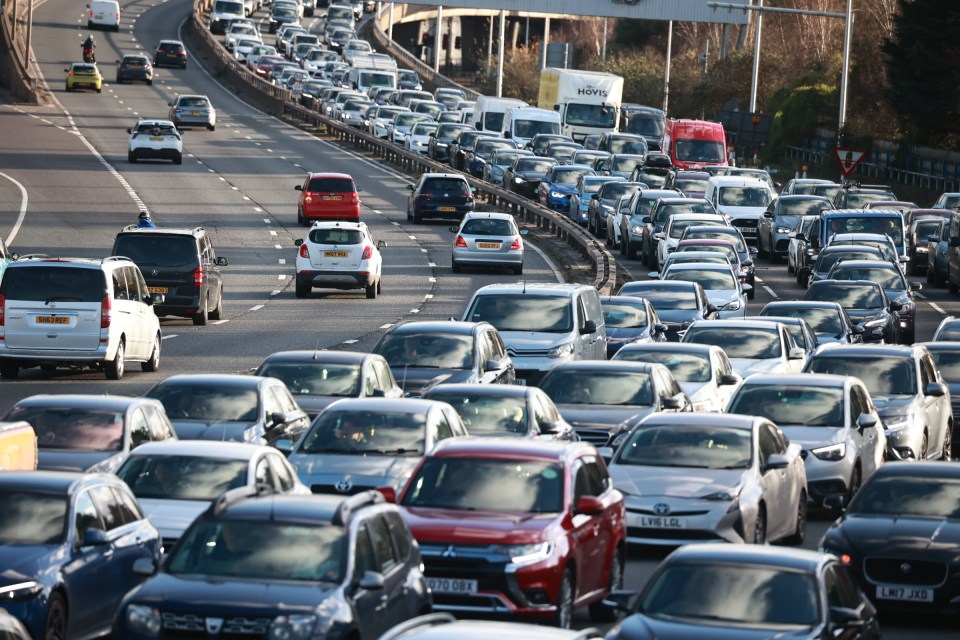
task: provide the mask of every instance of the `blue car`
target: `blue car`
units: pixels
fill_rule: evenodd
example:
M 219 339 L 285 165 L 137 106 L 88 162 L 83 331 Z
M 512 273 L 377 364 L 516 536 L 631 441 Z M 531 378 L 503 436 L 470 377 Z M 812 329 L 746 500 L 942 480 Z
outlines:
M 553 210 L 566 212 L 569 210 L 570 198 L 575 191 L 580 177 L 586 175 L 592 176 L 597 174 L 592 168 L 585 165 L 556 165 L 542 180 L 538 188 L 538 197 L 541 204 Z
M 928 237 L 928 243 L 926 277 L 927 282 L 943 288 L 946 284 L 947 265 L 949 246 L 949 221 L 940 223 L 935 233 Z
M 641 297 L 624 296 L 604 296 L 600 298 L 607 334 L 607 358 L 611 359 L 621 347 L 627 344 L 638 343 L 667 342 L 667 325 L 661 322 L 655 310 L 649 301 Z
M 579 180 L 573 193 L 570 197 L 568 211 L 570 219 L 582 226 L 587 226 L 589 218 L 589 206 L 593 195 L 598 193 L 604 183 L 616 181 L 621 182 L 625 181 L 623 177 L 592 175 L 584 175 Z
M 110 632 L 113 616 L 123 597 L 143 580 L 132 571 L 136 560 L 159 561 L 161 545 L 159 533 L 144 515 L 127 485 L 113 475 L 39 471 L 35 472 L 0 472 L 0 514 L 0 602 L 11 615 L 21 621 L 34 638 L 65 638 L 98 637 Z

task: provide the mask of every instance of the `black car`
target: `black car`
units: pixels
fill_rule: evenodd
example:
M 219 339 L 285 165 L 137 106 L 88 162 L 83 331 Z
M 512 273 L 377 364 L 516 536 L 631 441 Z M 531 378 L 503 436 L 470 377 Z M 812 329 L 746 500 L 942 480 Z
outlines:
M 631 196 L 635 192 L 644 187 L 643 183 L 618 181 L 612 181 L 601 184 L 600 189 L 591 196 L 587 214 L 588 218 L 587 223 L 588 230 L 596 237 L 602 239 L 606 237 L 607 227 L 607 218 L 614 215 L 614 210 L 623 196 Z
M 468 129 L 460 132 L 452 143 L 448 146 L 448 157 L 447 162 L 454 170 L 468 171 L 469 167 L 465 163 L 467 154 L 472 151 L 476 142 L 480 138 L 499 138 L 499 135 L 490 131 L 480 131 L 473 129 Z
M 651 188 L 664 188 L 666 180 L 673 167 L 672 162 L 669 155 L 658 152 L 649 152 L 646 157 L 643 164 L 635 169 L 628 179 L 631 181 L 638 181 L 646 184 Z
M 622 108 L 620 129 L 627 133 L 638 134 L 644 137 L 650 151 L 661 151 L 666 118 L 664 111 L 653 107 L 638 104 L 624 103 Z
M 514 367 L 496 327 L 486 322 L 427 321 L 399 323 L 389 328 L 371 351 L 381 356 L 388 362 L 395 378 L 408 396 L 418 396 L 435 385 L 445 383 L 474 383 L 513 384 L 515 380 Z
M 461 132 L 475 130 L 470 125 L 459 123 L 441 123 L 435 132 L 429 135 L 428 154 L 430 158 L 439 162 L 447 162 L 449 159 L 449 149 Z
M 677 342 L 680 338 L 680 332 L 685 331 L 688 326 L 697 320 L 718 318 L 718 307 L 709 302 L 701 285 L 695 282 L 681 281 L 650 280 L 628 282 L 621 287 L 618 296 L 633 296 L 645 298 L 652 304 L 659 318 L 667 327 L 667 340 Z
M 329 639 L 376 638 L 395 624 L 431 611 L 431 596 L 422 573 L 419 548 L 396 506 L 387 504 L 380 493 L 364 492 L 350 497 L 273 495 L 260 488 L 245 487 L 229 491 L 198 517 L 159 567 L 151 559 L 140 560 L 134 572 L 151 577 L 125 597 L 114 618 L 113 637 L 131 640 L 162 637 L 285 638 L 324 638 Z
M 847 563 L 863 589 L 882 612 L 957 615 L 960 598 L 960 568 L 955 561 L 960 543 L 960 465 L 948 462 L 901 462 L 882 466 L 866 481 L 843 514 L 826 532 L 820 544 L 821 549 L 842 559 Z
M 885 201 L 894 201 L 898 199 L 888 185 L 868 185 L 850 184 L 842 187 L 833 198 L 834 209 L 853 209 L 862 208 L 870 202 Z
M 605 637 L 609 640 L 767 640 L 773 638 L 787 638 L 799 640 L 877 640 L 881 637 L 876 609 L 857 583 L 849 568 L 833 555 L 782 547 L 708 543 L 685 545 L 673 552 L 662 562 L 641 592 L 617 592 L 607 599 L 628 615 Z
M 862 342 L 863 327 L 855 325 L 841 304 L 834 302 L 794 301 L 774 301 L 767 304 L 760 312 L 760 317 L 769 316 L 802 318 L 807 321 L 817 338 L 818 343 L 823 344 L 835 343 L 846 344 L 858 343 Z
M 463 176 L 458 174 L 432 173 L 424 173 L 415 185 L 407 185 L 410 192 L 407 207 L 407 219 L 418 224 L 428 217 L 462 220 L 466 214 L 474 210 L 475 203 L 474 190 Z
M 187 64 L 187 53 L 184 45 L 181 41 L 175 40 L 161 40 L 158 45 L 154 53 L 154 59 L 153 63 L 155 67 L 166 66 L 176 66 L 182 68 L 186 68 Z
M 900 305 L 898 311 L 900 339 L 903 344 L 912 344 L 915 340 L 915 313 L 916 307 L 915 292 L 923 288 L 920 283 L 907 281 L 899 265 L 884 260 L 845 260 L 834 264 L 828 274 L 828 278 L 836 280 L 867 280 L 878 283 L 883 287 L 884 291 L 892 306 Z
M 152 85 L 154 72 L 151 64 L 147 56 L 140 54 L 129 54 L 117 61 L 116 80 L 117 84 L 122 84 L 128 81 L 143 81 L 148 85 Z
M 895 307 L 888 299 L 881 285 L 870 281 L 840 280 L 821 280 L 811 284 L 806 293 L 804 300 L 839 303 L 855 323 L 862 328 L 862 342 L 884 342 L 896 344 L 900 342 L 899 304 Z
M 194 325 L 206 325 L 209 319 L 224 320 L 223 283 L 220 267 L 228 265 L 227 258 L 217 257 L 210 238 L 203 226 L 190 229 L 162 228 L 140 228 L 131 224 L 117 234 L 111 255 L 121 255 L 129 258 L 140 268 L 151 294 L 158 293 L 164 296 L 164 303 L 153 306 L 157 316 L 175 316 L 191 318 Z
M 541 180 L 559 163 L 556 159 L 539 157 L 519 156 L 513 162 L 504 172 L 503 185 L 506 189 L 534 200 L 538 199 L 538 191 Z
M 553 141 L 562 141 L 573 142 L 573 139 L 569 136 L 559 134 L 537 133 L 528 143 L 525 148 L 531 150 L 538 156 L 544 156 L 548 145 Z
M 646 139 L 641 135 L 629 133 L 615 132 L 604 132 L 599 142 L 598 149 L 613 154 L 631 154 L 646 155 L 649 151 Z
M 829 278 L 828 274 L 835 264 L 841 261 L 852 260 L 883 260 L 883 253 L 878 247 L 863 245 L 834 244 L 826 246 L 819 254 L 810 257 L 810 262 L 805 266 L 801 268 L 799 273 L 807 275 L 803 286 L 808 286 L 815 282 Z

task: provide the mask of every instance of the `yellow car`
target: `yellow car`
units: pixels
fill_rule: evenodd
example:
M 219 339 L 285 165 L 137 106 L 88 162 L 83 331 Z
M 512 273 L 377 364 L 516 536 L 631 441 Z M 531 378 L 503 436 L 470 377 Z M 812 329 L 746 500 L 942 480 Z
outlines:
M 98 94 L 102 91 L 102 77 L 96 64 L 92 63 L 74 62 L 69 68 L 64 70 L 67 74 L 66 79 L 66 92 L 75 91 L 80 88 L 88 88 L 95 89 Z

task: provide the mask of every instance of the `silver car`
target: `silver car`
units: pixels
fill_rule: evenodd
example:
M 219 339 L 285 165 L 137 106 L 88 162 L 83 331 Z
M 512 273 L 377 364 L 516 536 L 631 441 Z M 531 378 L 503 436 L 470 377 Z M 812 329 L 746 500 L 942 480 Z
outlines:
M 478 267 L 494 267 L 511 269 L 517 275 L 522 274 L 524 258 L 524 244 L 521 236 L 526 234 L 526 230 L 519 230 L 511 213 L 471 212 L 465 215 L 459 226 L 451 226 L 450 230 L 456 234 L 452 254 L 452 271 L 458 274 L 465 266 Z
M 758 414 L 776 423 L 788 438 L 802 447 L 807 475 L 807 496 L 811 504 L 822 506 L 829 496 L 841 497 L 847 505 L 863 482 L 883 464 L 886 446 L 886 437 L 869 393 L 861 380 L 851 376 L 820 374 L 781 375 L 751 375 L 735 392 L 727 408 L 728 412 Z
M 617 451 L 608 467 L 615 486 L 624 494 L 627 512 L 628 543 L 674 546 L 697 542 L 763 543 L 781 540 L 789 544 L 801 544 L 805 538 L 807 506 L 806 490 L 807 481 L 800 445 L 790 443 L 778 427 L 765 418 L 732 414 L 687 413 L 683 414 L 654 414 L 640 422 Z
M 692 343 L 709 344 L 721 347 L 727 353 L 736 372 L 744 377 L 757 373 L 799 373 L 805 364 L 806 353 L 802 347 L 798 347 L 791 334 L 783 323 L 763 320 L 739 320 L 703 320 L 694 322 L 683 335 L 682 343 Z

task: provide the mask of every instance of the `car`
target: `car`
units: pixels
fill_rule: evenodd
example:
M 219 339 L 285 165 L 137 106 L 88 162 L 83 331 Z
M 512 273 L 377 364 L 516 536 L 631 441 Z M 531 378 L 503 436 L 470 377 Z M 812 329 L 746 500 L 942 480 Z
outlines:
M 283 25 L 288 24 L 298 24 L 300 20 L 300 15 L 298 10 L 289 6 L 277 5 L 272 6 L 269 19 L 269 32 L 273 34 L 277 33 L 279 28 Z
M 775 637 L 787 633 L 798 640 L 819 640 L 836 637 L 878 640 L 881 636 L 876 610 L 842 561 L 830 554 L 768 546 L 737 546 L 709 543 L 702 545 L 688 545 L 674 551 L 662 562 L 641 593 L 629 592 L 618 595 L 615 602 L 626 615 L 617 628 L 606 636 L 608 640 L 649 640 L 653 638 L 697 638 L 701 640 L 717 640 L 734 637 L 745 640 Z
M 806 351 L 798 346 L 790 332 L 784 324 L 766 320 L 726 319 L 722 320 L 699 320 L 690 325 L 682 338 L 682 342 L 714 345 L 722 348 L 729 358 L 736 373 L 745 378 L 756 373 L 800 373 L 806 361 Z
M 381 105 L 371 116 L 367 132 L 381 139 L 388 139 L 390 122 L 400 113 L 409 111 L 405 108 L 396 106 Z
M 407 220 L 417 224 L 421 223 L 427 218 L 442 218 L 463 220 L 466 215 L 474 210 L 475 203 L 474 190 L 461 174 L 443 173 L 423 173 L 415 185 L 407 185 L 410 192 L 407 202 Z
M 396 500 L 419 543 L 436 610 L 455 610 L 468 605 L 470 613 L 570 628 L 575 608 L 588 605 L 593 618 L 611 620 L 610 610 L 601 603 L 607 593 L 622 588 L 624 563 L 626 558 L 623 496 L 614 488 L 604 465 L 594 446 L 580 442 L 557 442 L 516 438 L 447 439 L 428 453 Z
M 668 174 L 664 182 L 664 187 L 670 189 L 674 189 L 681 193 L 686 197 L 693 198 L 703 198 L 706 188 L 706 184 L 710 177 L 710 173 L 700 170 L 673 169 Z
M 605 243 L 607 247 L 614 249 L 620 249 L 623 256 L 625 252 L 621 246 L 621 239 L 619 231 L 624 219 L 629 217 L 630 205 L 632 194 L 621 196 L 617 201 L 613 203 L 611 214 L 606 218 L 605 239 Z
M 960 415 L 960 342 L 952 341 L 937 341 L 923 343 L 929 352 L 936 368 L 940 374 L 950 393 L 953 416 L 955 424 Z M 955 430 L 953 434 L 953 440 L 950 444 L 949 454 L 943 457 L 955 459 L 960 455 L 960 430 Z M 957 340 L 954 336 L 951 340 Z
M 488 161 L 485 162 L 482 178 L 486 181 L 501 187 L 505 187 L 503 180 L 505 173 L 509 167 L 511 167 L 515 159 L 522 156 L 535 157 L 531 150 L 520 149 L 501 149 L 493 152 Z
M 260 40 L 260 36 L 259 29 L 251 24 L 249 21 L 235 21 L 227 28 L 223 41 L 225 48 L 229 51 L 234 52 L 238 42 L 241 38 L 246 38 Z
M 307 225 L 315 221 L 347 221 L 358 222 L 360 217 L 361 203 L 359 192 L 363 190 L 356 185 L 351 175 L 342 173 L 320 172 L 310 172 L 302 183 L 293 188 L 300 192 L 297 215 L 298 224 Z
M 692 411 L 721 412 L 728 402 L 733 391 L 742 379 L 734 370 L 730 361 L 723 349 L 717 346 L 692 343 L 654 343 L 634 343 L 625 345 L 612 357 L 614 361 L 646 362 L 653 364 L 662 364 L 668 368 L 690 400 Z
M 184 44 L 178 40 L 168 40 L 164 39 L 159 41 L 153 55 L 153 64 L 155 67 L 168 66 L 176 66 L 182 68 L 186 68 L 188 59 L 188 55 Z
M 588 213 L 590 205 L 593 200 L 592 196 L 597 194 L 603 184 L 611 182 L 626 182 L 623 178 L 617 177 L 585 174 L 578 178 L 575 188 L 570 195 L 569 204 L 569 218 L 584 227 L 588 226 Z M 579 166 L 573 164 L 567 166 Z
M 816 254 L 816 250 L 809 246 L 807 241 L 814 223 L 819 221 L 819 216 L 803 216 L 790 232 L 787 253 L 787 272 L 795 274 L 798 286 L 806 283 L 806 278 L 801 279 L 800 269 L 807 264 L 808 258 Z
M 953 419 L 949 390 L 926 348 L 921 346 L 879 345 L 838 345 L 822 349 L 809 360 L 803 372 L 851 375 L 861 378 L 869 392 L 885 429 L 887 444 L 887 459 L 891 461 L 908 460 L 946 459 L 951 458 Z
M 897 309 L 900 341 L 905 344 L 912 344 L 915 340 L 916 310 L 916 300 L 915 293 L 922 288 L 922 284 L 908 281 L 898 264 L 880 260 L 850 260 L 837 261 L 827 274 L 828 279 L 841 281 L 850 280 L 858 281 L 867 280 L 878 283 L 882 286 L 891 306 Z
M 364 112 L 375 103 L 365 98 L 349 98 L 336 110 L 336 118 L 342 123 L 346 125 L 361 128 Z M 419 131 L 418 135 L 421 141 L 426 139 L 426 135 Z M 410 144 L 409 151 L 418 151 L 409 140 Z M 305 81 L 304 79 L 290 80 L 293 81 Z
M 401 111 L 395 115 L 393 119 L 387 126 L 387 139 L 397 145 L 403 147 L 408 136 L 414 124 L 421 122 L 435 122 L 428 116 L 424 114 L 415 113 L 411 111 Z
M 482 385 L 466 383 L 445 383 L 433 386 L 424 393 L 421 398 L 445 402 L 454 408 L 460 416 L 469 434 L 475 437 L 522 437 L 574 441 L 578 438 L 572 426 L 564 420 L 552 400 L 539 388 L 512 384 L 492 385 Z
M 861 209 L 870 202 L 887 201 L 893 201 L 898 200 L 888 185 L 863 185 L 857 183 L 844 185 L 833 198 L 834 209 Z
M 611 154 L 603 164 L 603 168 L 600 172 L 606 175 L 622 176 L 625 180 L 629 178 L 633 171 L 637 166 L 641 166 L 645 158 L 644 154 L 616 152 Z
M 108 380 L 120 380 L 129 362 L 138 362 L 145 373 L 159 370 L 162 338 L 158 319 L 152 307 L 164 302 L 164 295 L 150 293 L 139 268 L 128 258 L 113 256 L 98 260 L 66 257 L 51 258 L 40 253 L 18 259 L 7 266 L 0 282 L 0 316 L 3 320 L 3 335 L 0 339 L 0 378 L 16 379 L 21 369 L 39 366 L 48 372 L 62 366 L 77 369 L 93 367 L 103 371 Z
M 667 219 L 661 233 L 653 235 L 656 242 L 656 260 L 659 271 L 663 269 L 668 254 L 676 250 L 677 246 L 681 239 L 690 239 L 690 236 L 684 237 L 688 227 L 729 227 L 727 217 L 712 213 L 676 213 Z M 707 234 L 701 234 L 696 238 L 713 238 Z
M 710 225 L 693 225 L 686 227 L 680 237 L 680 243 L 696 240 L 701 241 L 703 247 L 710 246 L 709 241 L 726 241 L 731 243 L 737 254 L 736 260 L 731 260 L 740 279 L 741 283 L 750 285 L 752 289 L 748 290 L 748 299 L 754 299 L 756 291 L 755 260 L 756 248 L 748 245 L 738 227 L 727 225 L 708 224 Z M 725 248 L 725 253 L 730 250 Z
M 434 385 L 446 383 L 514 384 L 515 378 L 513 363 L 497 330 L 487 322 L 440 321 L 413 321 L 395 324 L 388 329 L 372 349 L 372 353 L 380 355 L 387 361 L 395 378 L 407 396 L 419 396 Z
M 666 179 L 673 167 L 672 162 L 669 155 L 658 152 L 647 153 L 641 166 L 635 167 L 628 180 L 641 182 L 647 184 L 649 187 L 657 189 L 665 188 Z
M 544 133 L 537 133 L 530 139 L 525 148 L 532 150 L 537 156 L 544 156 L 548 144 L 553 141 L 560 141 L 573 142 L 572 137 L 560 134 Z
M 96 63 L 89 63 L 75 62 L 63 71 L 67 74 L 65 82 L 65 88 L 67 92 L 74 92 L 82 88 L 94 89 L 97 93 L 101 93 L 103 80 Z
M 820 212 L 832 208 L 832 203 L 826 197 L 806 195 L 781 195 L 770 203 L 763 215 L 757 222 L 758 253 L 767 256 L 772 263 L 778 263 L 788 252 L 791 232 L 803 216 L 810 215 L 817 216 Z
M 450 159 L 449 154 L 449 147 L 456 142 L 457 137 L 461 132 L 475 130 L 469 125 L 458 122 L 450 123 L 439 123 L 435 134 L 430 136 L 428 147 L 428 157 L 439 162 L 446 162 Z M 399 109 L 399 107 L 391 107 L 391 109 Z M 379 94 L 377 100 L 379 103 Z
M 690 281 L 700 283 L 710 303 L 716 307 L 718 318 L 742 318 L 745 314 L 748 294 L 752 289 L 751 285 L 742 283 L 730 265 L 706 263 L 673 264 L 661 274 L 654 273 L 650 275 L 666 281 Z
M 782 316 L 770 315 L 763 315 L 745 316 L 743 320 L 767 322 L 768 321 L 780 323 L 784 325 L 798 347 L 804 350 L 806 359 L 811 355 L 819 348 L 820 344 L 816 334 L 803 317 Z
M 249 55 L 255 50 L 264 46 L 259 39 L 242 37 L 237 40 L 234 50 L 235 55 L 237 60 L 246 66 Z
M 455 136 L 447 148 L 447 161 L 453 169 L 468 172 L 467 159 L 468 153 L 472 151 L 478 139 L 487 138 L 500 139 L 496 133 L 489 131 L 481 131 L 474 129 L 466 128 L 468 129 L 460 129 L 458 134 L 455 130 L 450 133 Z
M 380 640 L 470 640 L 495 637 L 504 640 L 601 640 L 602 636 L 599 630 L 593 628 L 583 631 L 550 628 L 531 624 L 484 620 L 458 620 L 448 613 L 436 613 L 414 618 L 395 627 L 380 637 Z
M 807 480 L 800 445 L 791 442 L 775 424 L 763 417 L 736 414 L 686 413 L 682 414 L 653 414 L 631 424 L 631 429 L 608 465 L 614 484 L 624 495 L 627 507 L 628 541 L 633 544 L 674 546 L 715 541 L 760 544 L 777 541 L 796 546 L 804 542 L 807 522 Z
M 141 160 L 169 160 L 176 165 L 182 164 L 183 146 L 181 133 L 177 129 L 173 122 L 169 120 L 148 120 L 142 119 L 137 121 L 135 126 L 126 130 L 130 137 L 128 145 L 128 162 L 135 163 Z
M 365 222 L 318 221 L 314 223 L 304 238 L 294 241 L 297 247 L 295 293 L 297 298 L 307 298 L 314 288 L 323 287 L 343 290 L 364 289 L 367 299 L 374 299 L 381 293 L 382 271 L 382 258 L 380 250 L 387 246 L 383 240 L 375 242 Z
M 640 224 L 645 226 L 642 230 L 642 261 L 652 268 L 658 268 L 658 252 L 660 240 L 667 222 L 672 216 L 682 213 L 699 214 L 717 214 L 716 210 L 708 201 L 701 199 L 683 198 L 677 192 L 664 190 L 656 188 L 658 195 L 663 192 L 667 194 L 657 197 L 647 214 L 641 218 Z M 640 198 L 644 198 L 645 190 L 640 190 Z
M 538 199 L 539 184 L 558 163 L 555 159 L 538 157 L 517 157 L 509 167 L 504 171 L 503 186 L 507 190 L 532 199 Z
M 369 490 L 387 488 L 394 492 L 401 491 L 422 456 L 445 439 L 466 437 L 468 433 L 459 415 L 450 405 L 440 401 L 415 398 L 394 399 L 376 398 L 354 399 L 339 399 L 323 410 L 299 439 L 278 441 L 277 447 L 286 453 L 303 483 L 315 493 L 351 494 Z
M 676 342 L 689 325 L 698 320 L 718 318 L 719 308 L 709 301 L 703 288 L 699 283 L 692 281 L 682 281 L 651 280 L 649 281 L 636 281 L 625 283 L 617 294 L 623 296 L 635 296 L 647 299 L 653 306 L 659 318 L 667 327 L 666 333 L 668 341 Z
M 947 462 L 905 462 L 883 466 L 867 481 L 840 517 L 828 528 L 820 542 L 823 551 L 842 559 L 881 613 L 935 616 L 939 614 L 955 615 L 955 605 L 950 602 L 959 597 L 956 565 L 952 561 L 952 544 L 944 542 L 956 538 L 958 525 L 956 507 L 960 502 L 958 465 Z
M 546 157 L 551 157 L 558 160 L 559 164 L 573 164 L 573 156 L 579 151 L 584 149 L 581 144 L 564 140 L 555 140 L 548 142 L 543 154 Z
M 283 455 L 273 447 L 236 442 L 215 442 L 195 440 L 172 440 L 146 443 L 134 450 L 114 473 L 130 487 L 148 518 L 160 533 L 164 552 L 169 552 L 192 522 L 223 494 L 232 489 L 265 485 L 281 495 L 311 495 L 310 490 L 300 482 L 294 469 Z
M 780 197 L 791 195 L 814 195 L 817 187 L 823 185 L 834 185 L 840 188 L 840 185 L 829 180 L 808 178 L 793 178 L 786 183 L 780 193 Z
M 0 609 L 0 636 L 7 640 L 32 640 L 30 633 L 23 624 L 4 609 Z
M 931 339 L 933 342 L 944 341 L 956 341 L 960 340 L 960 319 L 953 316 L 946 316 L 939 324 L 935 330 Z
M 665 197 L 676 197 L 680 195 L 678 191 L 657 189 L 646 189 L 642 188 L 633 193 L 627 207 L 627 211 L 621 218 L 621 223 L 619 229 L 621 255 L 634 260 L 640 252 L 645 264 L 652 264 L 646 260 L 646 253 L 651 251 L 652 234 L 662 231 L 662 224 L 655 230 L 650 214 L 658 199 Z
M 602 134 L 598 148 L 609 152 L 612 154 L 622 154 L 626 153 L 644 156 L 648 153 L 648 147 L 645 139 L 642 135 L 628 133 L 608 131 Z
M 804 297 L 804 301 L 831 302 L 840 304 L 853 322 L 863 330 L 859 331 L 862 342 L 881 343 L 885 342 L 896 344 L 900 343 L 900 324 L 897 311 L 887 297 L 881 284 L 868 281 L 854 281 L 822 280 L 811 284 Z
M 435 122 L 423 121 L 419 121 L 412 126 L 409 133 L 406 137 L 404 144 L 407 151 L 414 152 L 426 155 L 430 138 L 430 134 L 435 133 L 439 125 Z
M 493 154 L 500 150 L 518 150 L 517 144 L 513 140 L 489 137 L 481 137 L 476 140 L 472 149 L 468 149 L 464 154 L 463 161 L 463 167 L 467 173 L 478 178 L 482 178 L 486 169 L 488 163 Z
M 919 205 L 914 202 L 892 199 L 882 200 L 869 201 L 862 205 L 862 208 L 866 210 L 878 209 L 887 210 L 894 210 L 899 212 L 904 216 L 905 220 L 909 220 L 913 211 L 919 209 Z
M 403 391 L 396 382 L 386 360 L 378 354 L 330 350 L 277 351 L 269 356 L 253 371 L 253 375 L 276 378 L 284 382 L 299 406 L 313 418 L 335 400 L 342 398 L 364 398 L 373 397 L 396 398 L 402 397 Z
M 37 469 L 44 470 L 75 471 L 114 473 L 134 450 L 145 443 L 175 440 L 176 435 L 162 405 L 154 400 L 125 396 L 85 394 L 42 394 L 27 397 L 19 401 L 5 414 L 4 421 L 11 422 L 22 420 L 28 422 L 37 434 Z
M 907 240 L 909 255 L 909 271 L 911 275 L 919 275 L 925 272 L 928 266 L 929 237 L 933 234 L 938 232 L 942 224 L 942 219 L 928 217 L 915 220 L 909 227 L 907 233 Z
M 523 237 L 528 231 L 518 229 L 513 215 L 508 213 L 470 212 L 465 215 L 458 226 L 450 226 L 450 231 L 456 234 L 451 257 L 452 272 L 457 273 L 468 267 L 506 268 L 519 275 L 523 273 L 524 251 Z
M 222 320 L 226 317 L 223 300 L 224 286 L 221 268 L 229 264 L 227 258 L 217 256 L 210 234 L 202 227 L 181 229 L 165 227 L 161 228 L 144 228 L 129 224 L 114 238 L 113 255 L 124 255 L 140 267 L 145 279 L 147 292 L 154 296 L 163 296 L 163 300 L 153 304 L 156 316 L 174 316 L 190 318 L 194 325 L 204 326 L 211 320 Z
M 886 457 L 886 435 L 868 390 L 858 378 L 850 376 L 819 374 L 759 374 L 747 377 L 734 393 L 725 409 L 727 413 L 749 413 L 759 415 L 775 423 L 791 441 L 801 446 L 807 477 L 807 494 L 811 505 L 826 508 L 839 497 L 844 505 L 854 498 L 862 483 L 870 478 L 883 464 Z
M 593 150 L 583 148 L 574 152 L 570 159 L 570 164 L 584 164 L 592 167 L 600 174 L 602 163 L 596 164 L 600 160 L 609 158 L 610 154 L 608 151 Z
M 673 252 L 668 253 L 662 271 L 671 265 L 680 263 L 707 262 L 729 264 L 739 276 L 741 282 L 746 282 L 746 269 L 741 266 L 739 254 L 730 240 L 712 239 L 695 239 L 679 241 Z
M 851 260 L 883 260 L 883 251 L 879 247 L 867 245 L 832 244 L 823 248 L 818 255 L 810 256 L 811 261 L 808 265 L 802 268 L 801 272 L 807 275 L 805 286 L 808 287 L 813 283 L 830 278 L 829 274 L 833 266 L 840 262 Z
M 833 343 L 850 344 L 862 342 L 863 327 L 855 324 L 842 306 L 836 302 L 823 302 L 795 300 L 791 301 L 781 301 L 777 300 L 767 304 L 760 312 L 759 317 L 769 316 L 803 318 L 815 335 L 817 344 L 829 344 Z
M 0 471 L 0 506 L 4 514 L 0 529 L 0 564 L 7 568 L 0 578 L 0 591 L 3 595 L 3 608 L 26 627 L 33 638 L 99 637 L 109 633 L 111 618 L 125 594 L 142 581 L 132 568 L 139 561 L 160 561 L 160 535 L 144 514 L 125 482 L 110 474 L 55 471 Z
M 143 81 L 148 85 L 152 85 L 154 73 L 153 67 L 146 55 L 140 54 L 125 54 L 122 59 L 117 60 L 116 79 L 116 84 L 122 84 L 127 81 Z
M 664 365 L 619 360 L 615 361 L 585 361 L 561 363 L 546 373 L 538 386 L 553 400 L 564 419 L 574 427 L 580 439 L 599 447 L 617 448 L 628 435 L 628 423 L 657 412 L 692 412 L 692 404 L 670 371 Z
M 385 504 L 381 495 L 370 491 L 352 496 L 299 496 L 281 495 L 244 486 L 226 493 L 197 518 L 161 565 L 148 560 L 140 562 L 136 571 L 147 580 L 125 597 L 114 619 L 113 636 L 135 640 L 157 637 L 156 628 L 166 633 L 205 633 L 207 619 L 226 633 L 267 637 L 306 637 L 319 628 L 324 638 L 375 638 L 399 622 L 431 611 L 431 597 L 422 573 L 418 546 L 395 506 Z
M 927 282 L 938 287 L 945 287 L 948 268 L 948 254 L 949 250 L 950 226 L 948 222 L 944 221 L 939 223 L 927 238 L 927 257 L 928 263 L 925 270 Z
M 207 96 L 190 94 L 186 95 L 178 95 L 174 101 L 169 103 L 170 109 L 168 117 L 178 128 L 182 128 L 186 125 L 194 125 L 205 126 L 209 131 L 214 131 L 216 127 L 216 111 Z
M 405 69 L 400 69 L 398 72 L 398 89 L 405 90 L 422 90 L 422 86 L 420 78 L 416 71 Z
M 182 374 L 169 377 L 157 383 L 144 393 L 145 397 L 160 400 L 180 440 L 235 441 L 259 444 L 269 444 L 281 439 L 294 439 L 309 426 L 309 417 L 298 405 L 284 384 L 278 379 L 257 376 L 230 374 Z
M 257 61 L 256 65 L 253 70 L 257 77 L 268 80 L 273 70 L 278 64 L 283 65 L 289 65 L 281 55 L 271 55 L 267 54 L 260 57 Z
M 587 228 L 595 237 L 603 239 L 607 237 L 608 219 L 613 217 L 621 198 L 630 196 L 645 185 L 624 181 L 614 180 L 603 184 L 588 202 L 587 211 Z M 619 175 L 606 176 L 617 178 Z
M 569 213 L 572 194 L 577 190 L 577 186 L 582 176 L 595 176 L 596 174 L 593 169 L 585 165 L 568 165 L 556 164 L 541 180 L 538 186 L 538 199 L 540 204 L 553 210 Z
M 907 261 L 907 257 L 898 255 L 897 245 L 890 236 L 880 233 L 838 233 L 831 236 L 823 247 L 828 247 L 840 245 L 847 245 L 866 246 L 877 249 L 881 252 L 883 259 L 901 265 Z
M 629 344 L 653 343 L 666 341 L 667 326 L 660 321 L 652 304 L 644 298 L 621 295 L 617 296 L 601 296 L 600 300 L 607 332 L 607 359 L 611 358 L 623 347 Z

